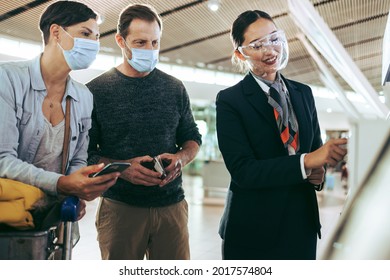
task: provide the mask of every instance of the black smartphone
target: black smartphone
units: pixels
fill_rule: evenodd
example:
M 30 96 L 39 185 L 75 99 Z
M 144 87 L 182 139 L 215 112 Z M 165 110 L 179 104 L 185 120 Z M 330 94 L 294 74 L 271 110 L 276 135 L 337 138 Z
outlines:
M 115 162 L 107 164 L 101 171 L 100 171 L 92 175 L 91 177 L 95 177 L 107 174 L 114 172 L 121 172 L 131 166 L 131 164 L 130 163 L 122 162 Z
M 167 175 L 164 168 L 165 166 L 159 157 L 155 157 L 154 156 L 153 161 L 149 162 L 142 162 L 141 165 L 147 168 L 155 171 L 161 174 L 160 179 L 165 179 Z

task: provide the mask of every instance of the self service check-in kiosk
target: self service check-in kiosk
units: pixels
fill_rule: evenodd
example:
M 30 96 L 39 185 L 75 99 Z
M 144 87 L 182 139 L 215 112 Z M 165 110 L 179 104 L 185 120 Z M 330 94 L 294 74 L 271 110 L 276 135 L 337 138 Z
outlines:
M 322 259 L 348 259 L 371 260 L 390 260 L 390 220 L 387 215 L 390 211 L 390 122 L 389 115 L 383 119 L 369 120 L 361 118 L 353 127 L 351 134 L 351 140 L 349 144 L 349 154 L 348 163 L 351 167 L 349 182 L 352 186 L 338 224 L 329 240 Z M 390 17 L 388 17 L 383 43 L 383 51 L 382 84 L 387 107 L 390 105 Z

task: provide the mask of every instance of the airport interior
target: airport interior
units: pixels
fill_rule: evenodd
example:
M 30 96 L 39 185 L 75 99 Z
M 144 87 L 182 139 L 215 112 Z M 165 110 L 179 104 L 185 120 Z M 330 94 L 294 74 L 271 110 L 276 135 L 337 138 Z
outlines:
M 221 239 L 217 233 L 223 211 L 231 177 L 225 166 L 218 144 L 216 129 L 216 112 L 215 99 L 218 92 L 239 82 L 244 76 L 233 67 L 231 60 L 233 48 L 230 38 L 231 24 L 238 15 L 247 10 L 262 10 L 270 14 L 278 28 L 284 30 L 288 41 L 289 51 L 288 66 L 281 71 L 285 77 L 308 85 L 312 88 L 321 131 L 321 137 L 324 143 L 331 139 L 345 137 L 349 139 L 345 165 L 339 164 L 326 170 L 324 189 L 317 193 L 322 229 L 322 237 L 317 244 L 317 260 L 390 260 L 390 223 L 388 217 L 390 210 L 390 64 L 390 0 L 171 0 L 167 1 L 143 0 L 136 2 L 151 4 L 164 20 L 157 68 L 183 81 L 190 98 L 192 111 L 202 137 L 202 145 L 195 159 L 183 169 L 183 186 L 189 207 L 189 228 L 191 260 L 221 260 Z M 43 52 L 42 40 L 38 25 L 39 16 L 46 6 L 56 1 L 42 1 L 24 0 L 2 1 L 0 5 L 0 62 L 31 59 Z M 84 83 L 123 62 L 121 50 L 115 41 L 118 16 L 122 9 L 134 1 L 116 0 L 79 0 L 100 14 L 100 51 L 95 62 L 88 69 L 72 71 L 70 75 L 79 82 Z M 80 239 L 71 251 L 71 258 L 75 260 L 100 260 L 100 254 L 95 225 L 95 216 L 99 202 L 98 198 L 87 203 L 87 215 L 79 221 Z M 344 175 L 344 169 L 348 170 L 348 176 Z

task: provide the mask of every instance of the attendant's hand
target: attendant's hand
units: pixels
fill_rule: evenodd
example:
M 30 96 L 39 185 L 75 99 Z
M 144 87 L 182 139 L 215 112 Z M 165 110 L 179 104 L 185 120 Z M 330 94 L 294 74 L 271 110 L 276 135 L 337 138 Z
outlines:
M 310 183 L 314 185 L 320 185 L 324 180 L 325 168 L 323 167 L 319 168 L 312 169 L 311 173 L 307 178 Z
M 326 164 L 332 167 L 336 166 L 337 163 L 342 160 L 347 153 L 347 149 L 342 147 L 342 146 L 347 144 L 348 140 L 345 138 L 338 139 L 332 139 L 325 143 L 324 145 L 313 152 L 306 154 L 304 158 L 304 165 L 305 169 L 315 169 L 320 168 L 326 165 Z
M 60 194 L 77 196 L 78 197 L 85 200 L 90 201 L 102 195 L 102 193 L 115 184 L 116 181 L 120 174 L 119 172 L 116 172 L 92 178 L 88 175 L 98 172 L 104 168 L 104 164 L 98 164 L 84 167 L 73 173 L 69 175 L 60 177 L 57 183 L 57 192 Z
M 153 162 L 153 158 L 149 156 L 144 156 L 138 157 L 126 161 L 131 163 L 131 166 L 122 172 L 120 178 L 130 182 L 135 185 L 154 186 L 159 185 L 161 182 L 163 180 L 158 177 L 162 176 L 157 172 L 146 167 L 142 166 L 142 163 Z
M 167 174 L 166 178 L 160 183 L 160 187 L 161 187 L 169 183 L 175 179 L 181 174 L 183 166 L 182 160 L 179 156 L 178 154 L 174 154 L 164 153 L 159 156 L 163 163 L 164 162 L 169 163 L 169 164 L 165 169 L 165 170 Z

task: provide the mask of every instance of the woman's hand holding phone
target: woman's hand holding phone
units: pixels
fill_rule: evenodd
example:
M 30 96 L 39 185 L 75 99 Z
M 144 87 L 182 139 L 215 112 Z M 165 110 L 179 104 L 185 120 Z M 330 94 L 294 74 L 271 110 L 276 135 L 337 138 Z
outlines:
M 115 184 L 116 181 L 120 174 L 119 172 L 115 172 L 91 178 L 89 176 L 102 170 L 105 164 L 101 163 L 102 164 L 88 166 L 84 167 L 73 173 L 65 176 L 61 176 L 57 182 L 57 192 L 60 194 L 69 195 L 73 195 L 78 197 L 87 201 L 91 201 L 96 198 L 100 196 L 110 187 Z

